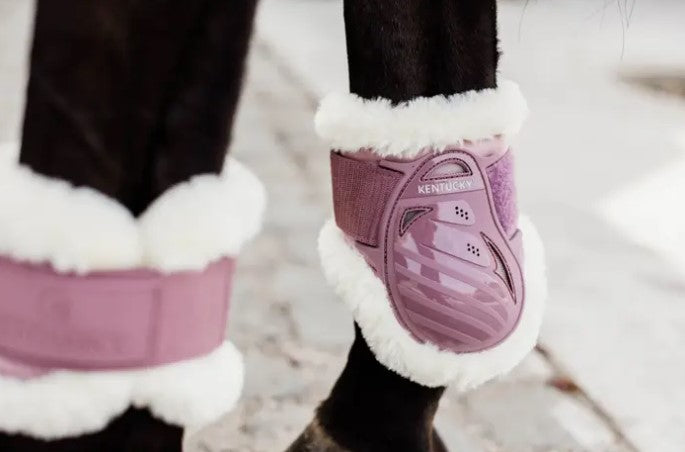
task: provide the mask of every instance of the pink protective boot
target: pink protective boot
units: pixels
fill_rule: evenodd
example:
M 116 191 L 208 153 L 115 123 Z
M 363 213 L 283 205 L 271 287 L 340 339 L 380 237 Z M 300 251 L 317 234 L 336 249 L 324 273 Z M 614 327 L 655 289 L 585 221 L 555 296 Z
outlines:
M 229 302 L 235 259 L 243 244 L 259 231 L 266 193 L 255 176 L 234 159 L 227 159 L 222 175 L 199 175 L 166 191 L 137 219 L 124 206 L 92 189 L 74 187 L 65 182 L 37 174 L 16 163 L 16 146 L 1 146 L 0 159 L 0 432 L 50 440 L 78 436 L 100 430 L 130 407 L 148 408 L 160 420 L 190 429 L 200 428 L 232 409 L 241 392 L 243 377 L 242 355 L 225 339 Z
M 365 339 L 380 362 L 404 377 L 426 386 L 455 385 L 464 391 L 511 370 L 535 345 L 541 321 L 546 291 L 542 244 L 531 222 L 518 216 L 514 182 L 513 157 L 506 140 L 518 131 L 527 113 L 526 102 L 515 84 L 504 81 L 499 88 L 443 97 L 423 98 L 395 106 L 382 99 L 367 101 L 352 95 L 331 95 L 323 101 L 316 119 L 318 133 L 330 143 L 335 219 L 324 226 L 318 243 L 326 276 L 352 311 Z

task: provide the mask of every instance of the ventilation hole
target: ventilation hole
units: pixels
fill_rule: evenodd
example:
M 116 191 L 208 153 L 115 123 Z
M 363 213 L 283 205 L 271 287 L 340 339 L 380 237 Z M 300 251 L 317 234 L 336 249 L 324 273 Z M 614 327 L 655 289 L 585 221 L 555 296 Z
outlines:
M 410 209 L 404 212 L 401 223 L 400 228 L 400 235 L 403 235 L 411 225 L 418 217 L 432 210 L 432 209 L 426 207 L 424 208 Z
M 465 162 L 454 160 L 450 160 L 450 161 L 440 164 L 429 171 L 422 179 L 425 180 L 446 179 L 448 178 L 464 176 L 473 174 Z
M 496 267 L 494 272 L 503 280 L 508 287 L 513 295 L 514 290 L 514 286 L 512 277 L 501 253 L 497 247 L 490 240 L 490 239 L 484 236 L 486 243 L 490 249 L 495 260 Z

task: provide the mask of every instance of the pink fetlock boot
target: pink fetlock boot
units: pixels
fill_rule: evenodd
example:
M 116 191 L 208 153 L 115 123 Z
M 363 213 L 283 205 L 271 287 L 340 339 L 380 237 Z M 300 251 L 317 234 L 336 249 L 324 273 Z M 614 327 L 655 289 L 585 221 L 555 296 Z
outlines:
M 325 99 L 317 115 L 317 131 L 330 142 L 335 221 L 329 221 L 322 230 L 319 244 L 325 275 L 350 308 L 366 340 L 379 362 L 406 378 L 426 386 L 454 385 L 466 391 L 510 370 L 536 345 L 546 294 L 543 248 L 534 226 L 517 212 L 512 153 L 506 139 L 518 131 L 528 111 L 517 85 L 504 81 L 499 88 L 444 97 L 423 98 L 395 106 L 382 99 L 366 101 L 351 95 L 334 95 Z
M 147 408 L 156 417 L 168 423 L 195 430 L 216 420 L 237 402 L 243 383 L 242 355 L 225 337 L 234 264 L 241 246 L 259 231 L 265 199 L 264 189 L 254 175 L 234 159 L 227 159 L 223 174 L 197 176 L 166 191 L 137 219 L 124 206 L 92 189 L 74 187 L 66 182 L 34 173 L 16 162 L 16 149 L 0 147 L 0 408 L 0 432 L 47 440 L 74 437 L 98 431 L 130 407 Z

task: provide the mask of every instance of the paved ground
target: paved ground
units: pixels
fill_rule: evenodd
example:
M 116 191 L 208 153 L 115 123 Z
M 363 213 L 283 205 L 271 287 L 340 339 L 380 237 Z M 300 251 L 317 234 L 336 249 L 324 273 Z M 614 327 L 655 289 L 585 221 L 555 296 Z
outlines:
M 502 3 L 503 74 L 521 81 L 534 113 L 519 142 L 519 178 L 523 206 L 539 224 L 548 247 L 551 282 L 550 307 L 540 347 L 509 377 L 465 396 L 449 392 L 442 403 L 437 424 L 454 452 L 617 451 L 681 452 L 685 443 L 685 276 L 682 218 L 663 199 L 683 200 L 685 172 L 685 103 L 618 80 L 649 80 L 660 89 L 685 72 L 682 44 L 685 8 L 676 1 L 654 0 L 650 9 L 638 2 L 632 15 L 609 2 L 600 10 L 598 2 L 561 0 L 551 2 Z M 189 441 L 190 452 L 280 451 L 300 432 L 342 368 L 352 336 L 352 319 L 323 281 L 314 244 L 319 227 L 330 212 L 327 153 L 312 131 L 311 119 L 319 96 L 331 88 L 344 89 L 346 77 L 340 3 L 334 0 L 265 0 L 262 5 L 234 145 L 234 153 L 253 167 L 268 186 L 270 201 L 264 233 L 246 251 L 240 265 L 230 335 L 246 354 L 248 371 L 244 397 L 237 411 Z M 30 15 L 26 0 L 0 0 L 0 140 L 16 138 L 22 100 L 23 68 Z M 625 18 L 632 18 L 624 38 Z

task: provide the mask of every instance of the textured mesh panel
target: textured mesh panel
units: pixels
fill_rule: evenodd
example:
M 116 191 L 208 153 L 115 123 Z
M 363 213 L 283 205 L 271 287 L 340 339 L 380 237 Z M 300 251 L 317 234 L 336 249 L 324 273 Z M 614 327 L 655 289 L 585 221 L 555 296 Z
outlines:
M 378 246 L 378 226 L 381 220 L 387 201 L 402 175 L 394 171 L 378 167 L 376 161 L 360 161 L 332 152 L 331 157 L 331 167 L 335 217 L 337 225 L 349 236 L 355 240 L 370 246 Z
M 511 151 L 509 151 L 498 161 L 487 168 L 487 175 L 492 191 L 493 200 L 498 218 L 502 226 L 510 238 L 513 235 L 517 228 L 518 211 L 514 177 L 514 159 Z

